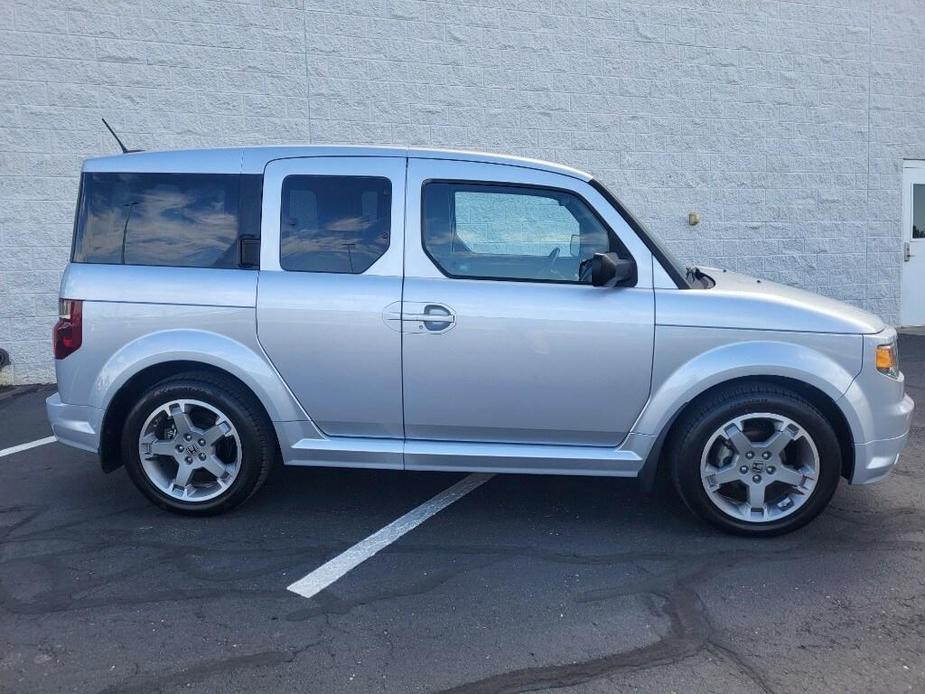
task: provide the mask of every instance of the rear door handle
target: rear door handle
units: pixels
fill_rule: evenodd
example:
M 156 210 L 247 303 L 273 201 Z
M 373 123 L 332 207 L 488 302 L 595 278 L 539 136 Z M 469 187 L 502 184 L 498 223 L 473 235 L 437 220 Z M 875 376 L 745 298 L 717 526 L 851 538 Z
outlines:
M 439 333 L 448 332 L 456 323 L 455 313 L 447 306 L 437 303 L 417 303 L 407 302 L 402 313 L 402 321 L 404 328 L 404 332 L 418 332 Z

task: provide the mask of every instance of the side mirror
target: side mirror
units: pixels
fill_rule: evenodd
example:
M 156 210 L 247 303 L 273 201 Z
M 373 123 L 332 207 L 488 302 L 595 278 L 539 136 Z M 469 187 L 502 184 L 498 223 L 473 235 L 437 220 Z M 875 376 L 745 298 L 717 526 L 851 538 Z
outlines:
M 605 253 L 595 253 L 592 258 L 592 285 L 604 287 L 625 286 L 634 286 L 637 281 L 637 267 L 634 260 L 621 258 L 617 253 L 612 251 Z
M 576 258 L 580 256 L 581 243 L 580 242 L 580 234 L 572 234 L 570 240 L 570 256 Z

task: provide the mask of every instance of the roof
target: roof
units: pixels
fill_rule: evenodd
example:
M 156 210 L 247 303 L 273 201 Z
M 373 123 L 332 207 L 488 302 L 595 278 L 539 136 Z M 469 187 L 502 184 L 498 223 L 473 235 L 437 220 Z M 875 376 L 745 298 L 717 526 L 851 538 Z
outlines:
M 311 145 L 307 146 L 283 146 L 199 149 L 137 152 L 88 159 L 84 163 L 84 172 L 138 172 L 161 173 L 176 172 L 201 173 L 261 173 L 271 160 L 302 157 L 344 157 L 348 156 L 403 157 L 456 160 L 510 165 L 542 170 L 566 175 L 588 181 L 592 176 L 580 170 L 544 161 L 512 156 L 459 150 L 398 147 L 344 146 Z

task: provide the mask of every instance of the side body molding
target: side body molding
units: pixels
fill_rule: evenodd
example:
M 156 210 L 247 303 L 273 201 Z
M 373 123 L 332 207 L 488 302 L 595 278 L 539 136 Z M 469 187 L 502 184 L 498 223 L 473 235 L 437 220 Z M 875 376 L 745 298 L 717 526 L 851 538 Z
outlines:
M 800 344 L 784 341 L 785 335 L 768 331 L 718 329 L 658 325 L 656 332 L 652 395 L 633 428 L 634 433 L 656 437 L 661 433 L 677 412 L 703 392 L 724 382 L 745 377 L 775 376 L 794 379 L 813 386 L 827 395 L 841 408 L 854 432 L 858 424 L 857 413 L 841 399 L 862 367 L 863 337 L 859 335 L 801 334 Z

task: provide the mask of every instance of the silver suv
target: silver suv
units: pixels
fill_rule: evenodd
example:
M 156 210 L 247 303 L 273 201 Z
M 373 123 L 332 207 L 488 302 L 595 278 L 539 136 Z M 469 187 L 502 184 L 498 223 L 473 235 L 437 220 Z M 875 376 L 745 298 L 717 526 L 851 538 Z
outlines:
M 856 485 L 880 480 L 891 470 L 905 444 L 913 406 L 897 364 L 896 332 L 875 316 L 836 301 L 724 270 L 680 266 L 601 183 L 584 172 L 539 161 L 455 151 L 329 147 L 287 147 L 136 153 L 88 160 L 83 167 L 72 255 L 61 285 L 61 317 L 53 332 L 59 392 L 47 400 L 48 417 L 60 442 L 98 453 L 105 472 L 123 465 L 145 496 L 166 509 L 198 515 L 230 510 L 254 494 L 278 459 L 286 465 L 633 477 L 651 486 L 658 467 L 671 476 L 682 498 L 698 516 L 729 531 L 766 536 L 796 529 L 820 513 L 842 477 Z

